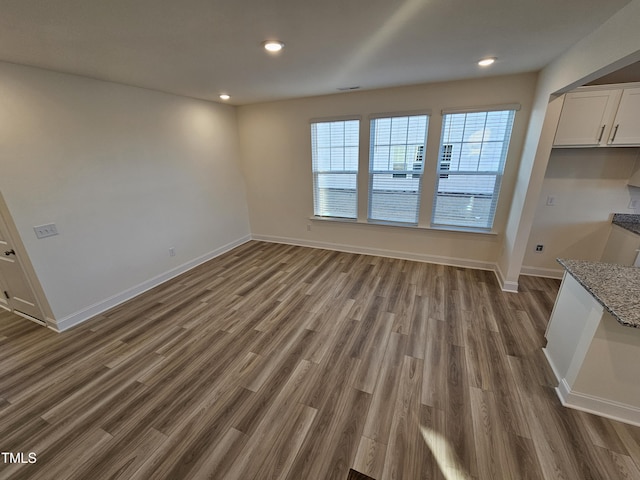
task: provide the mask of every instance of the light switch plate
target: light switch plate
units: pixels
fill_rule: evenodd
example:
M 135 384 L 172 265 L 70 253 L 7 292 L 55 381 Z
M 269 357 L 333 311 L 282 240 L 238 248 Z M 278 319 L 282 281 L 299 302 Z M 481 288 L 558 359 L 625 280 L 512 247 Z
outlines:
M 48 237 L 58 235 L 58 232 L 55 224 L 47 224 L 33 227 L 37 237 L 39 239 Z

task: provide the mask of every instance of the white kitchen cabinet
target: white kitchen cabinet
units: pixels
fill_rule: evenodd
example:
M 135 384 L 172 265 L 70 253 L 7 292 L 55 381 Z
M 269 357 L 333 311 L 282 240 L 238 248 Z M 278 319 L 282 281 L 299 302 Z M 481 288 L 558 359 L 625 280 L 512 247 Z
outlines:
M 609 144 L 625 146 L 634 145 L 640 145 L 640 87 L 636 88 L 632 88 L 624 89 L 622 95 L 618 109 L 614 119 L 612 132 L 609 138 Z
M 602 262 L 624 265 L 634 265 L 638 256 L 638 251 L 640 248 L 640 235 L 636 234 L 617 225 L 612 225 L 611 232 L 601 259 Z
M 554 146 L 574 147 L 579 146 L 597 146 L 606 143 L 612 128 L 612 124 L 622 91 L 615 89 L 611 90 L 584 90 L 566 93 L 554 142 Z
M 638 83 L 632 84 L 622 84 L 606 86 L 582 87 L 565 95 L 563 106 L 554 141 L 554 147 L 593 147 L 616 146 L 631 146 L 640 145 L 640 87 Z

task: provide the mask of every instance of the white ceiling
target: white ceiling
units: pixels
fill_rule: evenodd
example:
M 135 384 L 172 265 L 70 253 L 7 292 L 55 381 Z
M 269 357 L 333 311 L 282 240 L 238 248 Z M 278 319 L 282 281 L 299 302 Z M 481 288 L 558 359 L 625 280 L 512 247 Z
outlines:
M 624 6 L 628 0 L 199 0 L 0 0 L 0 59 L 193 97 L 218 101 L 218 93 L 229 92 L 233 105 L 338 92 L 337 88 L 357 85 L 365 89 L 539 70 Z M 286 49 L 277 56 L 267 55 L 259 46 L 263 40 L 276 37 L 286 43 Z M 498 62 L 488 69 L 481 69 L 475 62 L 485 56 L 498 56 Z

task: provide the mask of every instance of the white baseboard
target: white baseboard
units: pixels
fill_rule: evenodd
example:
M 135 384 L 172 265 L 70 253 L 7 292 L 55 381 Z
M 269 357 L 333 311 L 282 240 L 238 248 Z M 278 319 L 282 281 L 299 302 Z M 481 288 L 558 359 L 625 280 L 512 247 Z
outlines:
M 559 383 L 555 390 L 563 406 L 571 408 L 637 426 L 640 426 L 640 408 L 606 399 L 578 392 L 573 392 L 565 378 L 561 377 L 552 359 L 548 353 L 546 348 L 542 348 L 543 352 L 555 376 Z
M 556 389 L 556 392 L 563 406 L 605 417 L 611 419 L 636 426 L 640 426 L 640 408 L 606 399 L 572 391 L 564 377 Z
M 371 255 L 430 263 L 483 270 L 495 271 L 496 264 L 495 263 L 452 257 L 414 253 L 384 249 L 363 247 L 359 246 L 333 243 L 329 242 L 318 242 L 286 237 L 280 237 L 265 235 L 252 235 L 252 239 L 260 241 L 316 248 L 339 251 L 351 253 Z
M 43 326 L 48 326 L 48 325 L 47 321 L 51 320 L 52 319 L 48 319 L 45 321 L 29 316 L 31 315 L 24 314 L 21 312 L 13 310 L 6 305 L 1 303 L 0 304 L 0 309 L 8 311 L 33 322 Z
M 47 326 L 53 330 L 60 332 L 64 331 L 114 307 L 139 295 L 193 268 L 218 256 L 223 254 L 232 249 L 251 240 L 251 236 L 247 235 L 237 240 L 236 240 L 172 269 L 143 282 L 139 284 L 56 321 L 47 318 Z
M 47 326 L 46 321 L 33 317 L 30 315 L 24 313 L 17 310 L 13 310 L 13 313 L 23 318 L 31 321 L 39 325 L 43 326 Z
M 524 275 L 542 277 L 556 279 L 563 279 L 564 269 L 553 269 L 547 268 L 533 267 L 523 266 L 521 269 L 521 274 Z
M 494 269 L 497 279 L 502 291 L 516 293 L 518 292 L 518 282 L 506 281 L 503 273 L 498 263 L 496 263 Z

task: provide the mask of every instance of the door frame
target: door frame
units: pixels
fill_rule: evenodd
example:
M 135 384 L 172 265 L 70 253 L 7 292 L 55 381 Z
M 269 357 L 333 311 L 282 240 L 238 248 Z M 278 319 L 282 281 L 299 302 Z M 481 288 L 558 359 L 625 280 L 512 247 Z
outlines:
M 0 193 L 0 216 L 7 229 L 8 239 L 17 253 L 16 260 L 25 276 L 27 283 L 32 292 L 38 308 L 42 316 L 44 324 L 31 317 L 16 312 L 12 312 L 33 322 L 57 331 L 53 313 L 31 262 L 8 207 L 1 192 Z

